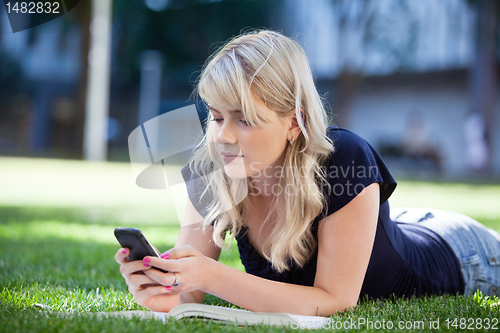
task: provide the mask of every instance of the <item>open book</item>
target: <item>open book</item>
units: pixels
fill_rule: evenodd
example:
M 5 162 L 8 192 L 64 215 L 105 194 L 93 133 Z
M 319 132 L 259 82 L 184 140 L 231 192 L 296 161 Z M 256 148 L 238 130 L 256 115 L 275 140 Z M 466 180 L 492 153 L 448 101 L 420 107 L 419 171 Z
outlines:
M 176 306 L 169 313 L 146 311 L 130 311 L 108 312 L 99 312 L 98 315 L 103 317 L 112 316 L 122 316 L 126 318 L 132 318 L 134 317 L 159 319 L 165 322 L 170 316 L 176 319 L 189 318 L 198 318 L 222 321 L 233 323 L 241 326 L 248 325 L 253 325 L 261 323 L 270 325 L 281 326 L 288 326 L 294 328 L 323 328 L 328 326 L 330 322 L 330 318 L 317 316 L 308 316 L 280 313 L 274 313 L 252 312 L 251 311 L 194 303 L 187 303 Z

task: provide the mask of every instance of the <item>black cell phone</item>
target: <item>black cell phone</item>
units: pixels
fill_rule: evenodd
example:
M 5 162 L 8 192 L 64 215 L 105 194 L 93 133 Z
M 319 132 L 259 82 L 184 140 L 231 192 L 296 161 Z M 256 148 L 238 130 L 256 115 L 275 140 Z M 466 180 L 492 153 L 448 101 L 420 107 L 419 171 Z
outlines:
M 151 244 L 143 233 L 139 229 L 133 228 L 121 227 L 117 227 L 114 231 L 115 236 L 122 247 L 130 249 L 129 257 L 131 261 L 142 260 L 146 256 L 152 256 L 161 257 L 161 255 Z M 166 273 L 167 271 L 156 267 L 154 268 Z

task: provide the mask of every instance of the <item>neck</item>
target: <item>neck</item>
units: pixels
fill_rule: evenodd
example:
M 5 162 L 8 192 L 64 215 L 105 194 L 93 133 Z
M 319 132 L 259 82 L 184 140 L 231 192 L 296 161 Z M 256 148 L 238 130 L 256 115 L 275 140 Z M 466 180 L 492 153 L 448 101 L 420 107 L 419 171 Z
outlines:
M 260 172 L 257 175 L 249 177 L 250 187 L 250 195 L 262 200 L 268 201 L 272 201 L 276 196 L 281 195 L 284 189 L 282 189 L 279 183 L 280 178 L 283 172 L 284 156 L 283 156 L 275 163 L 266 167 Z

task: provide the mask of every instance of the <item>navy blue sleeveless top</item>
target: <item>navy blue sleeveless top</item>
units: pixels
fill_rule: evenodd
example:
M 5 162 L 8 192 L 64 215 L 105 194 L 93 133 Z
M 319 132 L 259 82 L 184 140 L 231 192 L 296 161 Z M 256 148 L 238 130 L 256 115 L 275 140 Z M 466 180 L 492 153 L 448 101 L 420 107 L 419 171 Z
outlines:
M 415 223 L 399 223 L 390 219 L 388 199 L 396 187 L 396 182 L 379 155 L 367 142 L 357 135 L 345 129 L 328 127 L 327 134 L 334 144 L 334 150 L 323 164 L 330 187 L 321 187 L 328 199 L 328 204 L 311 224 L 313 235 L 317 238 L 318 224 L 320 220 L 344 207 L 366 187 L 375 182 L 380 183 L 380 208 L 374 244 L 371 256 L 360 294 L 360 298 L 366 295 L 372 298 L 387 298 L 393 295 L 399 297 L 464 292 L 464 283 L 458 259 L 446 242 L 438 235 L 432 231 Z M 290 269 L 281 273 L 276 272 L 270 263 L 254 249 L 247 236 L 244 226 L 236 237 L 241 259 L 247 273 L 271 280 L 308 286 L 313 286 L 316 273 L 317 257 L 317 249 L 307 263 L 301 267 L 292 264 Z M 191 188 L 187 182 L 189 196 L 197 210 L 203 215 L 195 189 Z M 181 172 L 186 182 L 192 175 L 185 165 Z

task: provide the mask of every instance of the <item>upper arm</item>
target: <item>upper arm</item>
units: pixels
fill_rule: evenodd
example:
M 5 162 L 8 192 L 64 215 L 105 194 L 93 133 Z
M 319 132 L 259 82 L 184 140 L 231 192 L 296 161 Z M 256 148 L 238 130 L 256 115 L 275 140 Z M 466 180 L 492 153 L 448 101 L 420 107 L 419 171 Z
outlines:
M 218 259 L 220 252 L 220 248 L 216 246 L 212 240 L 212 235 L 213 227 L 208 227 L 204 232 L 202 228 L 204 219 L 198 212 L 191 202 L 190 198 L 187 199 L 186 213 L 179 232 L 175 246 L 190 245 L 194 247 L 207 256 L 216 260 Z
M 380 197 L 379 183 L 372 183 L 346 205 L 344 207 L 323 219 L 319 222 L 318 237 L 318 252 L 317 269 L 314 286 L 325 290 L 348 308 L 357 303 L 370 258 L 375 237 L 379 211 Z
M 199 250 L 202 254 L 215 260 L 218 260 L 220 253 L 220 248 L 213 243 L 212 236 L 213 227 L 208 228 L 204 232 L 202 228 L 203 218 L 194 207 L 190 199 L 188 198 L 186 213 L 178 235 L 175 247 L 186 245 L 190 245 Z M 200 291 L 191 292 L 196 302 L 202 303 L 205 293 Z

